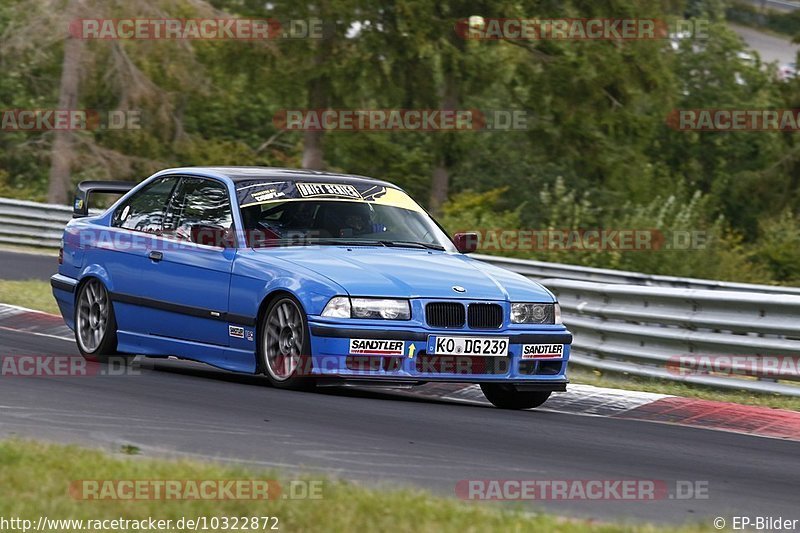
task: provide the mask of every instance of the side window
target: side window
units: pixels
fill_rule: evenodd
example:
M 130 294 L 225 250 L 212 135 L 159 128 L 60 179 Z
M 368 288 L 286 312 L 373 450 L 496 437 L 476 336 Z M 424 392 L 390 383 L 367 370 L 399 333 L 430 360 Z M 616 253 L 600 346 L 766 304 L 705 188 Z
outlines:
M 203 244 L 212 244 L 208 239 L 217 235 L 216 230 L 220 230 L 224 233 L 231 229 L 233 224 L 232 213 L 228 192 L 225 186 L 217 181 L 199 178 L 183 178 L 168 208 L 164 231 L 165 235 L 181 240 L 195 242 Z
M 112 219 L 112 226 L 141 232 L 161 234 L 166 206 L 178 179 L 173 177 L 158 179 L 147 186 L 117 208 Z

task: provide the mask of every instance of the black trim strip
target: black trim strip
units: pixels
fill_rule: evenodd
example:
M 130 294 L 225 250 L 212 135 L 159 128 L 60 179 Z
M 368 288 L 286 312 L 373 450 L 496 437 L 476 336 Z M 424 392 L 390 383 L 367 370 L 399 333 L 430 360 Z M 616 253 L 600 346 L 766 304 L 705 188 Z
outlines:
M 515 383 L 513 384 L 516 390 L 523 392 L 532 391 L 566 392 L 568 381 L 553 381 L 547 382 L 541 381 L 543 382 L 519 383 Z
M 64 281 L 55 275 L 50 278 L 50 283 L 52 288 L 65 291 L 70 293 L 74 293 L 76 288 L 77 282 L 71 283 Z
M 572 344 L 573 337 L 570 333 L 554 334 L 534 333 L 536 334 L 524 334 L 510 335 L 510 344 Z
M 500 380 L 486 380 L 477 375 L 467 380 L 459 380 L 426 376 L 418 378 L 411 378 L 371 377 L 367 379 L 360 379 L 356 376 L 320 376 L 316 384 L 321 387 L 332 386 L 347 386 L 380 387 L 404 386 L 409 387 L 427 383 L 435 384 L 446 383 L 456 383 L 464 385 L 479 384 L 483 383 L 492 384 L 509 385 L 520 391 L 566 392 L 569 380 L 515 381 L 515 378 Z
M 211 342 L 205 341 L 201 343 L 195 339 L 191 339 L 179 337 L 174 337 L 158 334 L 150 333 L 148 334 L 156 338 L 163 339 L 172 341 L 177 340 L 177 341 L 197 343 L 224 348 L 228 348 L 228 345 Z
M 427 341 L 428 335 L 432 333 L 403 330 L 369 330 L 328 326 L 315 325 L 310 327 L 312 335 L 323 337 L 377 339 L 387 339 L 409 341 Z M 572 344 L 572 335 L 567 333 L 556 334 L 533 333 L 531 334 L 524 334 L 508 335 L 510 344 Z M 454 336 L 476 335 L 478 336 L 485 335 L 486 331 L 471 331 L 459 330 L 445 333 Z
M 255 318 L 240 315 L 236 315 L 204 308 L 184 305 L 155 299 L 147 298 L 115 292 L 110 294 L 112 301 L 122 303 L 152 308 L 184 315 L 214 320 L 246 326 L 255 326 Z
M 312 335 L 323 337 L 348 338 L 375 339 L 387 339 L 409 341 L 427 341 L 428 334 L 418 332 L 403 330 L 371 330 L 343 328 L 332 326 L 323 326 L 315 325 L 310 328 Z
M 246 315 L 242 315 L 227 313 L 227 321 L 233 324 L 247 326 L 255 326 L 256 322 L 255 318 Z

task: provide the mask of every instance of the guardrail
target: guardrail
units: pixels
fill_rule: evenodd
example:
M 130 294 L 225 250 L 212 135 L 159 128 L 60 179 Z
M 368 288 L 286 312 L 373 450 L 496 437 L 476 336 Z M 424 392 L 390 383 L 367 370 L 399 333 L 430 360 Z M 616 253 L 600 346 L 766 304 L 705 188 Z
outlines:
M 795 1 L 779 0 L 766 0 L 767 7 L 772 7 L 781 10 L 794 11 L 792 10 L 800 9 L 800 3 Z
M 7 244 L 51 248 L 59 248 L 64 227 L 72 216 L 72 209 L 66 206 L 0 198 L 0 243 Z
M 558 295 L 566 324 L 575 335 L 570 364 L 608 371 L 716 387 L 800 396 L 800 376 L 796 367 L 800 357 L 800 288 L 757 285 L 655 275 L 481 255 L 474 255 L 478 259 L 538 280 Z M 69 207 L 0 198 L 0 243 L 58 248 L 64 226 L 73 212 Z M 734 366 L 742 356 L 753 363 L 752 376 L 738 375 L 735 367 L 719 372 L 711 372 L 702 358 L 714 361 L 718 371 L 729 359 Z M 795 363 L 781 366 L 782 358 Z
M 647 287 L 552 279 L 541 281 L 558 296 L 565 322 L 574 335 L 570 364 L 614 372 L 715 387 L 800 396 L 800 384 L 786 383 L 800 380 L 800 296 L 689 289 Z
M 687 288 L 696 289 L 800 295 L 800 287 L 777 286 L 731 282 L 693 278 L 646 274 L 635 272 L 588 267 L 485 255 L 473 254 L 472 257 L 516 272 L 535 279 L 563 279 L 602 283 L 627 284 L 658 287 Z

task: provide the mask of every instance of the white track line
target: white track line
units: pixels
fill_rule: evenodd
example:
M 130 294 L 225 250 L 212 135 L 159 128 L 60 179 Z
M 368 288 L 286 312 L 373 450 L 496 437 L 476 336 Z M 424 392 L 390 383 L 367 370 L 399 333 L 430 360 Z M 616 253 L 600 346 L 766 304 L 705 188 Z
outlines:
M 74 342 L 76 340 L 72 337 L 67 337 L 48 334 L 31 331 L 27 330 L 23 330 L 1 326 L 0 325 L 0 330 L 3 330 L 21 334 L 32 335 L 49 338 L 70 342 Z

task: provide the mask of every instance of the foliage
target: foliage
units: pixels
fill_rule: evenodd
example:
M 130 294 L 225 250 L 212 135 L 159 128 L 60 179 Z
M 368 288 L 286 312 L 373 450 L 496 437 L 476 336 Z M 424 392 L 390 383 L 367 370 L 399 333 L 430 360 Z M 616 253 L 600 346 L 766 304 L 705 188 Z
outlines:
M 141 130 L 76 132 L 72 179 L 142 179 L 155 170 L 171 166 L 214 164 L 301 166 L 308 138 L 303 132 L 279 130 L 272 118 L 281 110 L 326 107 L 339 109 L 440 108 L 450 91 L 459 108 L 524 112 L 529 120 L 525 129 L 466 132 L 375 132 L 329 131 L 319 136 L 326 168 L 390 179 L 424 203 L 431 196 L 433 170 L 446 168 L 450 197 L 442 219 L 447 227 L 613 228 L 656 225 L 663 232 L 702 231 L 710 235 L 706 249 L 621 253 L 536 253 L 543 259 L 675 274 L 786 282 L 797 279 L 780 244 L 761 242 L 775 213 L 800 211 L 800 145 L 792 133 L 750 132 L 715 133 L 675 131 L 666 122 L 672 110 L 686 108 L 800 108 L 800 79 L 782 83 L 758 60 L 742 60 L 745 44 L 725 25 L 722 0 L 605 0 L 601 2 L 536 0 L 525 5 L 509 1 L 341 0 L 314 2 L 239 0 L 83 0 L 95 17 L 168 16 L 188 18 L 206 15 L 323 20 L 325 39 L 277 39 L 265 41 L 88 41 L 81 75 L 80 108 L 101 110 L 132 109 L 142 113 Z M 8 0 L 0 5 L 0 101 L 3 108 L 51 108 L 57 106 L 64 45 L 64 11 L 53 7 L 64 0 Z M 508 41 L 464 40 L 454 35 L 454 21 L 475 15 L 503 17 L 651 17 L 670 21 L 687 16 L 711 21 L 708 39 L 684 39 L 675 50 L 668 40 L 612 41 Z M 41 200 L 46 197 L 53 133 L 3 132 L 0 136 L 0 195 Z
M 788 209 L 776 216 L 763 220 L 760 227 L 760 237 L 757 242 L 755 254 L 759 261 L 769 273 L 771 279 L 782 283 L 800 285 L 800 217 Z
M 498 210 L 499 205 L 507 193 L 507 188 L 498 188 L 480 193 L 469 190 L 459 193 L 443 206 L 443 215 L 440 221 L 449 232 L 453 233 L 461 231 L 489 230 L 507 228 L 517 228 L 521 226 L 520 212 L 525 208 L 524 203 L 513 210 Z
M 561 179 L 557 179 L 553 187 L 545 187 L 540 194 L 542 209 L 536 211 L 539 224 L 531 226 L 523 225 L 521 213 L 527 210 L 524 205 L 512 210 L 503 209 L 502 203 L 507 194 L 506 189 L 496 189 L 481 193 L 466 191 L 455 196 L 445 206 L 442 222 L 449 231 L 478 231 L 484 239 L 488 232 L 515 230 L 539 232 L 556 231 L 567 236 L 591 230 L 605 231 L 609 235 L 621 231 L 638 231 L 647 238 L 647 246 L 642 249 L 582 249 L 581 240 L 566 250 L 560 245 L 546 244 L 525 249 L 497 250 L 496 243 L 490 240 L 486 252 L 556 262 L 565 262 L 594 267 L 646 272 L 657 274 L 752 282 L 774 279 L 781 281 L 796 281 L 795 276 L 778 276 L 788 270 L 796 274 L 800 260 L 797 244 L 800 234 L 797 220 L 784 216 L 766 226 L 764 232 L 771 231 L 774 237 L 768 240 L 770 252 L 763 251 L 769 262 L 753 250 L 744 247 L 740 236 L 733 232 L 722 216 L 712 217 L 709 210 L 710 198 L 697 191 L 690 197 L 680 190 L 667 197 L 657 197 L 645 205 L 625 205 L 619 218 L 598 218 L 599 210 L 587 195 L 578 195 L 575 190 L 568 190 Z

